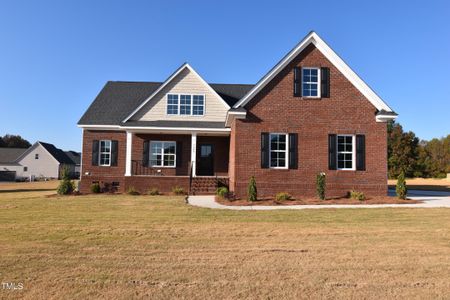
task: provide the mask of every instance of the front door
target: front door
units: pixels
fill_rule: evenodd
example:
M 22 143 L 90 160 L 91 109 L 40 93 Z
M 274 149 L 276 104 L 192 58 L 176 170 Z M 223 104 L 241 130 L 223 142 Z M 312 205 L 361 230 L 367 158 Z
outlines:
M 213 157 L 213 145 L 209 144 L 200 144 L 199 146 L 200 150 L 199 157 L 197 164 L 197 175 L 202 176 L 213 176 L 214 174 Z

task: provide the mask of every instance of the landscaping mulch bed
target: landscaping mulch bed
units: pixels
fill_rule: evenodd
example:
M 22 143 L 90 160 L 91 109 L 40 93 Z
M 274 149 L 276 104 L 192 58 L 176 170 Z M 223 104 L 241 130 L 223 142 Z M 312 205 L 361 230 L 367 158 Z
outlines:
M 350 204 L 354 205 L 369 204 L 409 204 L 422 203 L 422 201 L 409 199 L 405 200 L 399 199 L 395 197 L 386 196 L 370 197 L 363 201 L 358 200 L 344 197 L 336 198 L 330 198 L 323 200 L 316 198 L 306 198 L 287 200 L 281 201 L 277 201 L 273 198 L 267 199 L 262 199 L 252 202 L 250 202 L 245 199 L 230 200 L 215 196 L 216 202 L 224 205 L 235 206 L 244 206 L 263 205 L 267 206 L 294 205 L 318 205 L 341 204 Z

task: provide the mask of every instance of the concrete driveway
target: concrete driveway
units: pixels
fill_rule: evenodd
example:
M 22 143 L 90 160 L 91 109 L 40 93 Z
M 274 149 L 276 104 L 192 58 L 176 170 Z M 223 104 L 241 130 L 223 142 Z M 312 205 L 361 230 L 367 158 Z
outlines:
M 258 205 L 252 206 L 228 206 L 220 204 L 216 202 L 213 195 L 203 196 L 189 196 L 188 201 L 190 205 L 207 208 L 238 210 L 266 210 L 289 209 L 315 209 L 338 208 L 436 208 L 441 207 L 450 208 L 450 192 L 434 191 L 426 191 L 412 190 L 408 192 L 408 197 L 417 200 L 422 200 L 424 203 L 414 204 L 373 204 L 369 205 L 365 204 L 355 205 L 341 205 L 337 204 L 323 205 L 301 205 L 279 206 L 262 206 Z M 395 195 L 395 190 L 389 190 L 389 195 Z

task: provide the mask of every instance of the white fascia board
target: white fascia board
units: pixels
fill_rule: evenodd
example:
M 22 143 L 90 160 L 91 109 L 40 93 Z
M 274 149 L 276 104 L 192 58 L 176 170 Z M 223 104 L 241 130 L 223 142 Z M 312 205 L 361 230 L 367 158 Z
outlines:
M 246 117 L 247 112 L 232 111 L 228 111 L 226 116 L 225 125 L 226 126 L 231 126 L 231 122 L 235 119 L 245 119 Z
M 76 126 L 85 130 L 91 130 L 89 129 L 98 130 L 120 130 L 120 126 L 116 125 L 78 125 Z
M 144 101 L 129 115 L 121 122 L 125 123 L 126 122 L 133 116 L 141 109 L 154 97 L 178 75 L 186 68 L 196 76 L 214 95 L 220 99 L 223 105 L 228 109 L 230 108 L 229 106 L 207 82 L 187 63 L 185 63 L 177 69 L 162 85 Z
M 395 115 L 377 115 L 376 118 L 376 122 L 386 122 L 395 120 L 398 117 Z
M 117 130 L 135 132 L 160 132 L 173 133 L 173 132 L 180 133 L 193 132 L 214 133 L 229 133 L 231 129 L 229 128 L 208 128 L 186 127 L 156 127 L 134 126 L 124 126 L 102 125 L 77 125 L 85 130 Z
M 358 90 L 379 110 L 384 110 L 388 112 L 392 112 L 392 109 L 367 85 L 343 60 L 318 36 L 315 32 L 311 32 L 292 50 L 273 68 L 238 102 L 232 107 L 237 108 L 245 105 L 260 91 L 284 68 L 299 54 L 310 44 L 313 43 L 316 47 Z
M 130 127 L 124 126 L 119 128 L 124 130 L 131 131 L 137 131 L 135 130 L 142 131 L 165 131 L 170 132 L 168 131 L 187 132 L 193 132 L 191 131 L 197 132 L 201 131 L 202 132 L 228 132 L 232 129 L 226 128 L 207 128 L 185 127 L 135 127 Z

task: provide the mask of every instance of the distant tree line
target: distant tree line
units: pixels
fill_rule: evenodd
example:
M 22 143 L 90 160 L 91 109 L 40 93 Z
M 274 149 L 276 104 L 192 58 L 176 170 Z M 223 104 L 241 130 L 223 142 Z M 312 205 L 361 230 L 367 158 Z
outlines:
M 421 140 L 411 131 L 404 132 L 402 126 L 398 123 L 392 122 L 388 124 L 388 166 L 389 178 L 397 178 L 403 170 L 406 177 L 419 177 L 430 178 L 428 177 L 441 178 L 446 177 L 446 173 L 450 173 L 450 134 L 445 137 L 439 139 L 435 138 L 429 141 Z
M 19 135 L 15 135 L 7 134 L 2 137 L 0 137 L 0 147 L 7 148 L 28 148 L 32 145 L 31 144 L 30 142 L 24 139 Z

